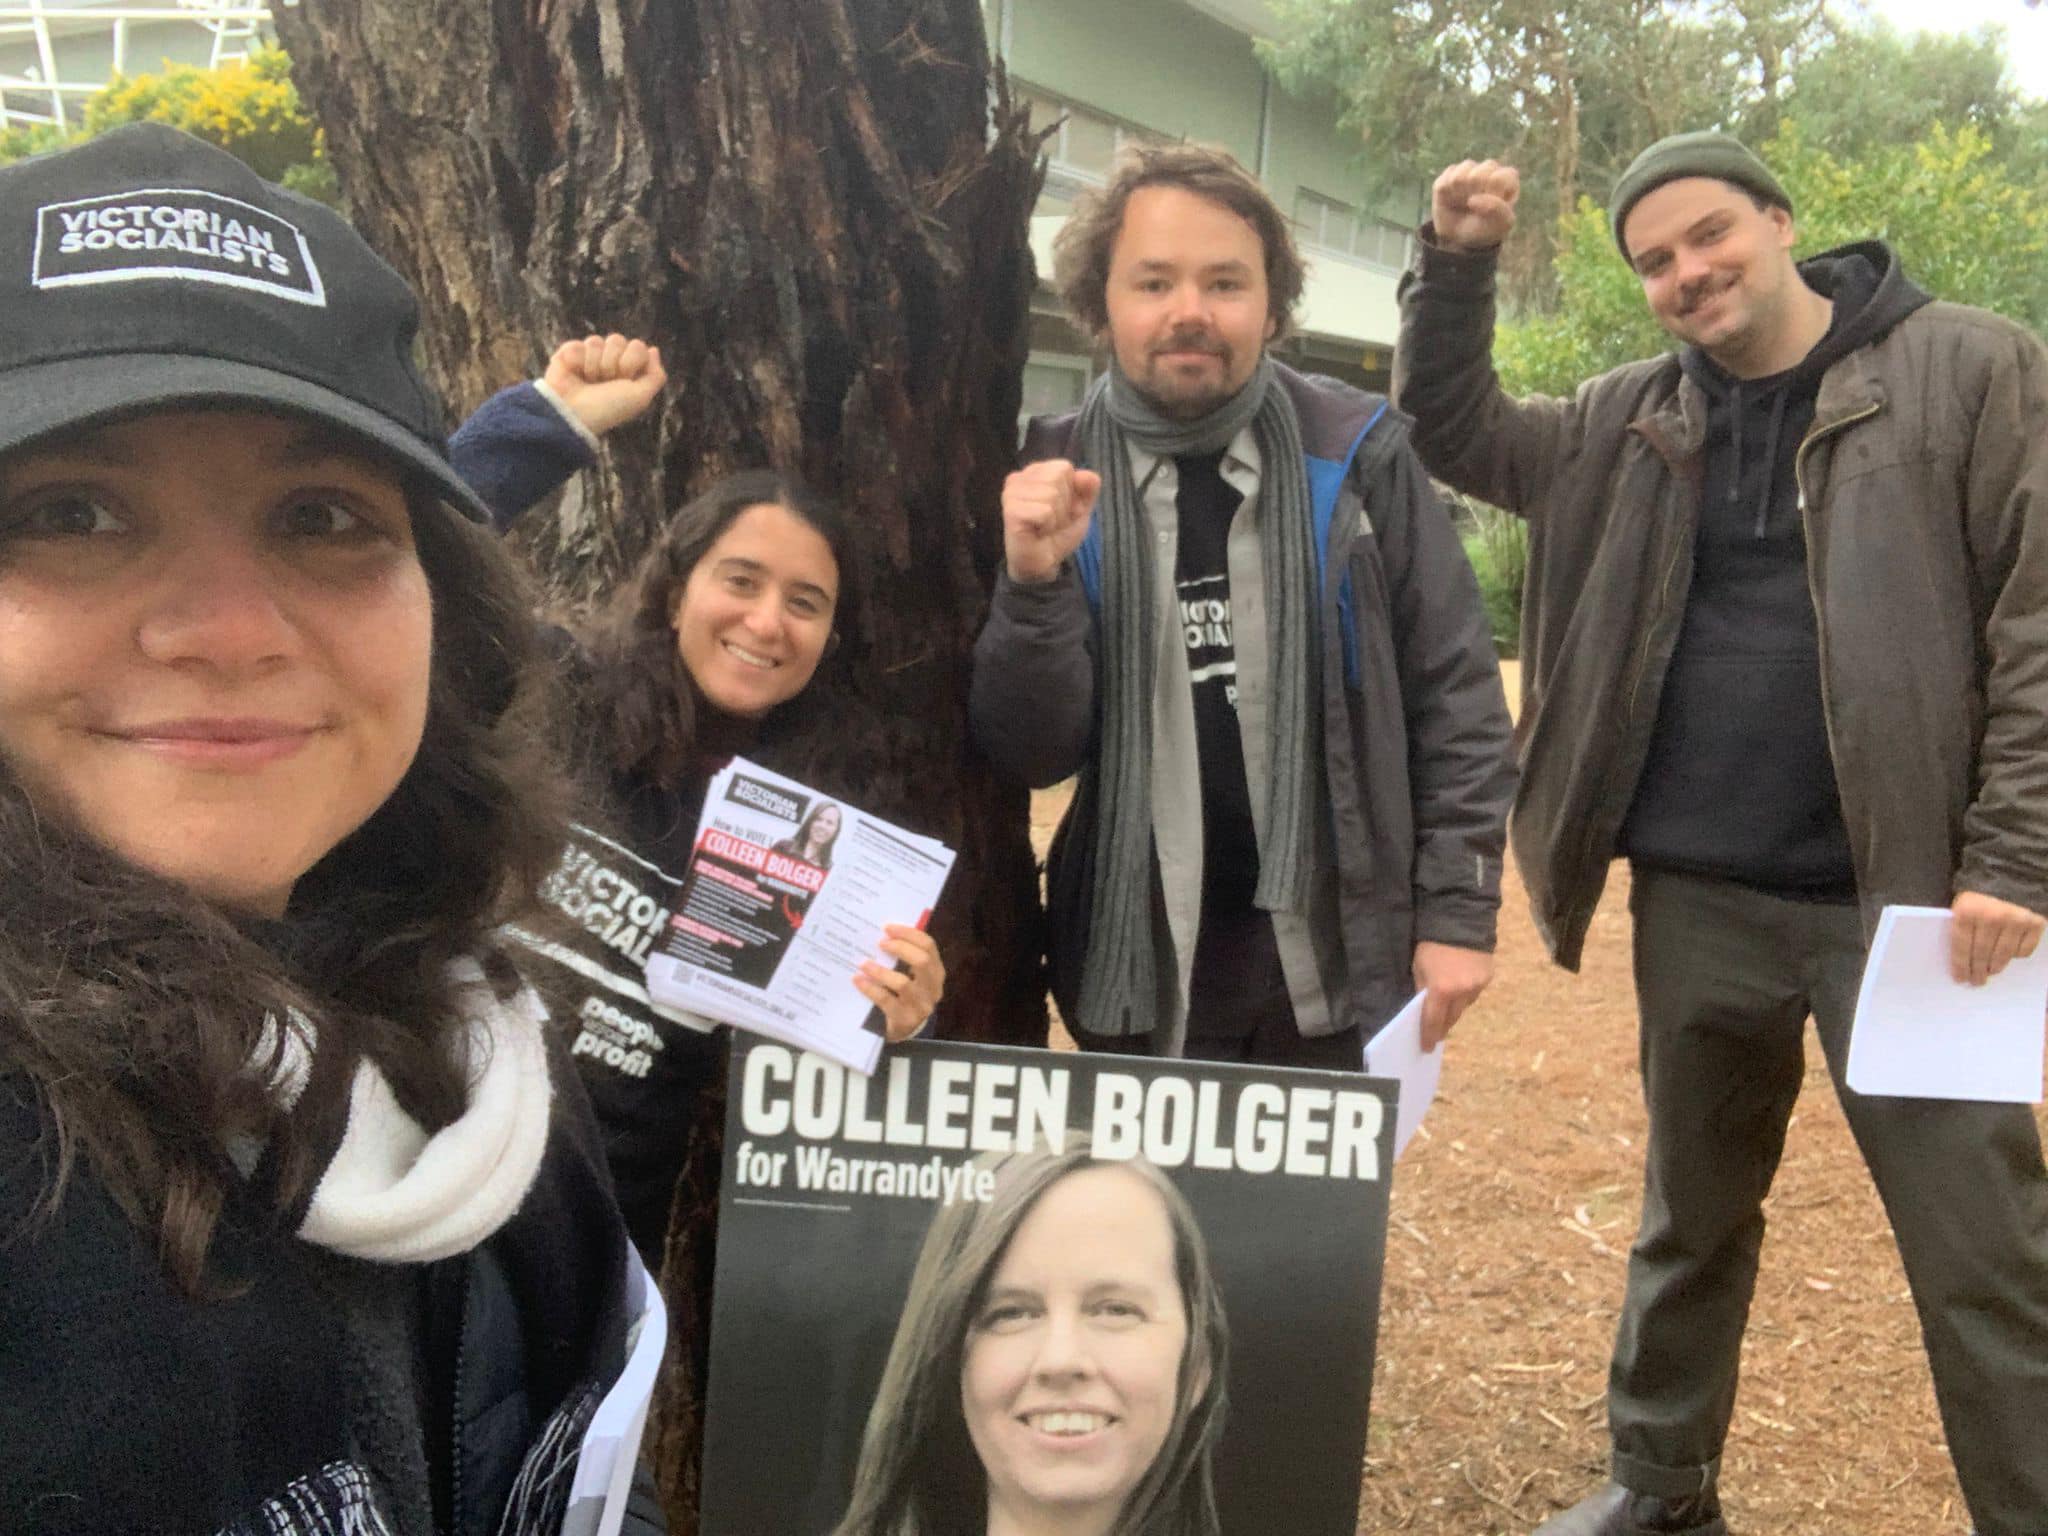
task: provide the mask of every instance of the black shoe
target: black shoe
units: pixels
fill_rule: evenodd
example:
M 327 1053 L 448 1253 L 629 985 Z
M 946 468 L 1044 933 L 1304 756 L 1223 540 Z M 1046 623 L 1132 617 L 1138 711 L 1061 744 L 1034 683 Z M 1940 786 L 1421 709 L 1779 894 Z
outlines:
M 1533 1536 L 1730 1536 L 1713 1492 L 1675 1502 L 1637 1493 L 1612 1483 L 1538 1527 Z

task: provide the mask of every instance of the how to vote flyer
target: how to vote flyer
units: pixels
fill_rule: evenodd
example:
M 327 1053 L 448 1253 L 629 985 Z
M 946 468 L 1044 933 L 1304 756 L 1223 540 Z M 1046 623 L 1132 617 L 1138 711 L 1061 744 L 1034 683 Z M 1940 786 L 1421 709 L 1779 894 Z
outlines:
M 711 780 L 690 861 L 664 935 L 646 965 L 647 990 L 656 1003 L 697 1013 L 812 1050 L 864 1073 L 872 1071 L 883 1041 L 879 1013 L 851 983 L 863 960 L 884 958 L 878 948 L 886 923 L 922 923 L 936 903 L 954 856 L 945 845 L 882 820 L 738 757 Z
M 1123 1508 L 1131 1529 L 1209 1530 L 1233 1536 L 1349 1536 L 1356 1530 L 1394 1154 L 1397 1082 L 1345 1073 L 916 1041 L 892 1048 L 871 1078 L 775 1041 L 740 1037 L 731 1059 L 703 1476 L 703 1536 L 880 1536 L 905 1530 L 982 1530 L 983 1502 L 1000 1489 L 1011 1507 L 1084 1495 Z

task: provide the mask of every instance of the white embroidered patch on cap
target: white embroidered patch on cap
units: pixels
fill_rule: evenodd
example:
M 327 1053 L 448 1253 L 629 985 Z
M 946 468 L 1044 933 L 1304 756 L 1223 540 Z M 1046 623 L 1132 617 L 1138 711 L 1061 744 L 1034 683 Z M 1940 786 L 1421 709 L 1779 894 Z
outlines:
M 48 288 L 152 279 L 207 282 L 264 292 L 298 303 L 326 307 L 324 285 L 305 238 L 296 226 L 258 207 L 215 193 L 191 189 L 150 189 L 40 207 L 31 279 L 36 288 Z

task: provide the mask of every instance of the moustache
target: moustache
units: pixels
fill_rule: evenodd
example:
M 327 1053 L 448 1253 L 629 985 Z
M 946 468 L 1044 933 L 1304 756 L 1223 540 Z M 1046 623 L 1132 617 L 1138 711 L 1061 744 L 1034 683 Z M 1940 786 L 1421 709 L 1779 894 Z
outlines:
M 1704 279 L 1681 290 L 1679 314 L 1688 314 L 1710 299 L 1733 287 L 1738 280 L 1734 275 L 1724 279 L 1717 277 Z
M 1151 349 L 1154 356 L 1170 352 L 1195 352 L 1220 357 L 1226 355 L 1227 349 L 1219 340 L 1203 332 L 1176 332 Z

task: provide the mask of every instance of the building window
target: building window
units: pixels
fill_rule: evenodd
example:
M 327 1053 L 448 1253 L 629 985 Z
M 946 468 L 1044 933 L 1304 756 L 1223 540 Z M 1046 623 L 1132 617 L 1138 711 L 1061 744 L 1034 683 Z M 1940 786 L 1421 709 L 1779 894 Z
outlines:
M 1398 270 L 1406 266 L 1410 253 L 1411 232 L 1406 225 L 1365 213 L 1351 205 L 1303 188 L 1297 190 L 1293 213 L 1301 241 L 1320 250 L 1339 253 L 1376 265 Z
M 1035 416 L 1056 414 L 1077 408 L 1082 402 L 1091 379 L 1090 361 L 1085 357 L 1035 353 L 1025 365 L 1019 425 Z
M 1046 145 L 1054 177 L 1064 176 L 1093 184 L 1103 182 L 1118 151 L 1131 142 L 1160 142 L 1161 136 L 1080 105 L 1032 88 L 1019 86 L 1014 95 L 1029 108 L 1033 129 L 1055 128 Z
M 1413 233 L 1409 225 L 1375 217 L 1368 217 L 1362 220 L 1355 252 L 1369 262 L 1399 270 L 1408 265 L 1412 252 Z

